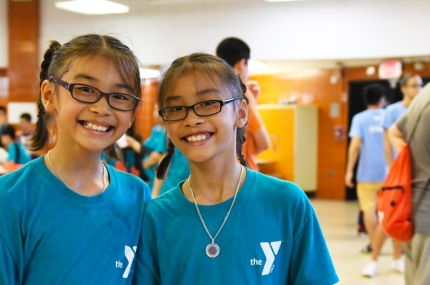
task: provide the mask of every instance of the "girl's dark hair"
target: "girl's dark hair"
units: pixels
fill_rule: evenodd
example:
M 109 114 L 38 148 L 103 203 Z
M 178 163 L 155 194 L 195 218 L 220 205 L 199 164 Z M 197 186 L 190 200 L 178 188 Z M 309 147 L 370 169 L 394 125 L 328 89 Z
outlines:
M 407 85 L 407 81 L 408 82 L 410 78 L 419 77 L 419 75 L 410 73 L 405 73 L 402 77 L 399 82 L 399 86 L 402 87 Z
M 209 54 L 201 53 L 193 53 L 193 54 L 176 59 L 165 73 L 159 88 L 158 97 L 158 105 L 160 109 L 164 107 L 164 99 L 167 92 L 172 85 L 179 79 L 185 75 L 199 73 L 205 75 L 217 85 L 222 85 L 219 89 L 223 88 L 228 90 L 232 97 L 241 98 L 247 101 L 249 100 L 245 97 L 246 87 L 235 73 L 231 66 L 221 58 Z M 160 163 L 157 169 L 157 179 L 163 179 L 175 150 L 173 143 L 169 139 L 167 150 L 167 154 Z M 242 153 L 242 146 L 245 140 L 244 127 L 242 128 L 238 128 L 236 132 L 236 153 L 239 160 L 242 165 L 246 166 L 246 163 Z M 235 104 L 237 106 L 239 104 L 237 100 Z
M 136 57 L 130 49 L 120 41 L 114 37 L 106 35 L 90 34 L 76 37 L 62 46 L 56 41 L 51 41 L 49 48 L 45 52 L 43 60 L 41 64 L 41 70 L 39 74 L 40 87 L 45 80 L 50 80 L 51 75 L 60 78 L 67 72 L 71 65 L 73 60 L 79 58 L 86 56 L 100 56 L 113 62 L 123 81 L 130 85 L 133 90 L 133 95 L 141 98 L 141 84 L 138 61 Z M 38 110 L 38 118 L 35 130 L 31 138 L 30 150 L 37 150 L 43 149 L 49 143 L 49 137 L 48 124 L 53 123 L 53 114 L 46 114 L 41 98 L 40 94 L 37 102 Z M 114 159 L 122 159 L 121 151 L 117 145 L 113 144 L 104 150 L 107 155 Z
M 15 130 L 13 126 L 9 124 L 5 123 L 7 124 L 3 124 L 0 128 L 0 136 L 3 135 L 8 135 L 14 142 L 16 138 Z

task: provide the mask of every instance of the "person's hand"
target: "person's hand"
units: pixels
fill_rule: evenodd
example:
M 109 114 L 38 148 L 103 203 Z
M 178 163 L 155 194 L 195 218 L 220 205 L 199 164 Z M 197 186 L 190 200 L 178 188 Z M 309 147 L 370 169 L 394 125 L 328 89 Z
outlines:
M 352 188 L 354 187 L 353 179 L 354 173 L 352 171 L 348 171 L 346 174 L 345 179 L 345 184 L 347 187 Z
M 257 81 L 248 81 L 246 85 L 247 86 L 247 90 L 251 91 L 250 92 L 257 101 L 260 94 L 260 89 L 259 85 Z

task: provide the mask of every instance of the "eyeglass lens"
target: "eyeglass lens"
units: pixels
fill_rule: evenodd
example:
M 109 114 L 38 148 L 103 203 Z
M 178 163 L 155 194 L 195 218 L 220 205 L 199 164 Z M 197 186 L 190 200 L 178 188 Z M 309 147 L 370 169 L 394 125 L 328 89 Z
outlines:
M 179 120 L 184 119 L 187 115 L 187 109 L 192 108 L 197 115 L 202 116 L 207 116 L 215 114 L 221 111 L 221 101 L 205 101 L 196 104 L 187 108 L 188 107 L 182 106 L 178 106 L 164 109 L 163 115 L 164 119 L 169 120 Z
M 76 84 L 73 88 L 72 94 L 74 98 L 80 101 L 89 103 L 93 103 L 97 101 L 101 95 L 100 91 L 96 89 L 89 86 Z M 129 110 L 133 108 L 135 104 L 135 98 L 129 95 L 120 93 L 112 93 L 114 94 L 109 94 L 108 99 L 109 105 L 114 108 L 121 110 Z

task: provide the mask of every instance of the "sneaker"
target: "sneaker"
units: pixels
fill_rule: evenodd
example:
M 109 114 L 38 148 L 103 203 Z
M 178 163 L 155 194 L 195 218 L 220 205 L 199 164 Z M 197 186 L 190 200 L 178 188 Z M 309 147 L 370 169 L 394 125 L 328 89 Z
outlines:
M 400 259 L 394 260 L 392 261 L 390 265 L 392 271 L 403 274 L 405 266 L 404 261 L 402 258 L 398 258 Z
M 365 277 L 372 278 L 376 275 L 378 264 L 376 261 L 372 261 L 364 267 L 362 271 L 362 275 Z
M 372 249 L 371 244 L 368 244 L 367 246 L 363 248 L 360 252 L 364 254 L 368 254 L 372 252 Z

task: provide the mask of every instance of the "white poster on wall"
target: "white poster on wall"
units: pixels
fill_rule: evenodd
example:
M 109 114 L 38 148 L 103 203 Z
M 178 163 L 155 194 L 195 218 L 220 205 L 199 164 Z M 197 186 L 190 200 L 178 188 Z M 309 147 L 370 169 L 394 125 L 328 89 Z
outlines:
M 21 114 L 25 113 L 29 113 L 30 114 L 32 118 L 32 122 L 34 123 L 36 122 L 37 112 L 37 104 L 33 102 L 9 102 L 7 108 L 8 118 L 8 122 L 12 124 L 17 124 L 19 123 Z
M 6 98 L 8 95 L 9 83 L 9 79 L 6 77 L 0 77 L 0 98 Z

